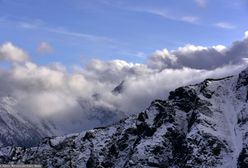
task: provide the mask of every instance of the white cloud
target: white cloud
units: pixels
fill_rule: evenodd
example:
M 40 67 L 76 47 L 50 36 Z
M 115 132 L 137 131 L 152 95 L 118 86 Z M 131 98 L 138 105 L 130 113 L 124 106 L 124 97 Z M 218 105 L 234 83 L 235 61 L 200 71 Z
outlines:
M 247 39 L 248 37 L 248 31 L 246 31 L 245 34 L 244 38 Z
M 235 27 L 235 26 L 229 23 L 225 22 L 219 22 L 215 24 L 215 26 L 220 28 L 227 29 L 234 29 Z
M 195 52 L 200 51 L 206 50 L 209 48 L 201 46 L 197 46 L 190 44 L 188 44 L 183 47 L 179 47 L 178 49 L 178 53 L 179 52 L 187 54 L 191 54 Z
M 189 44 L 172 51 L 165 49 L 156 51 L 147 62 L 147 64 L 140 64 L 132 63 L 121 60 L 104 61 L 98 60 L 92 60 L 85 68 L 81 68 L 73 72 L 69 72 L 59 63 L 50 64 L 46 66 L 40 66 L 31 62 L 27 62 L 23 64 L 14 64 L 7 70 L 0 69 L 0 97 L 9 96 L 16 98 L 18 103 L 14 107 L 20 114 L 28 114 L 28 116 L 40 116 L 61 124 L 61 126 L 67 130 L 75 131 L 90 128 L 115 121 L 127 115 L 139 112 L 149 105 L 152 100 L 157 99 L 166 99 L 169 92 L 177 87 L 202 81 L 206 78 L 223 77 L 239 71 L 247 65 L 243 59 L 248 57 L 248 42 L 247 38 L 240 41 L 236 41 L 229 47 L 218 45 L 210 47 L 198 46 Z M 123 87 L 121 93 L 116 95 L 112 93 L 113 89 L 122 82 L 123 80 Z
M 40 42 L 37 48 L 37 52 L 41 54 L 49 54 L 53 52 L 53 48 L 52 47 L 49 43 L 45 42 L 41 42 L 41 44 Z
M 8 42 L 4 43 L 1 47 L 0 45 L 0 60 L 6 60 L 18 62 L 23 62 L 29 60 L 29 56 L 28 55 L 24 50 L 19 48 L 15 46 L 10 42 Z
M 163 69 L 166 68 L 178 68 L 187 67 L 197 69 L 212 69 L 226 65 L 231 64 L 238 64 L 244 61 L 243 59 L 248 57 L 248 42 L 247 37 L 245 40 L 239 41 L 234 42 L 230 47 L 226 47 L 222 45 L 218 45 L 210 47 L 199 46 L 191 45 L 193 44 L 188 44 L 183 47 L 179 47 L 177 50 L 169 51 L 166 49 L 160 50 L 162 51 L 157 51 L 149 58 L 148 65 L 153 68 Z
M 221 53 L 221 52 L 225 52 L 227 48 L 226 46 L 220 45 L 215 45 L 217 46 L 212 46 L 212 48 Z
M 204 8 L 202 7 L 206 7 L 207 3 L 207 0 L 195 0 L 195 1 L 198 6 Z

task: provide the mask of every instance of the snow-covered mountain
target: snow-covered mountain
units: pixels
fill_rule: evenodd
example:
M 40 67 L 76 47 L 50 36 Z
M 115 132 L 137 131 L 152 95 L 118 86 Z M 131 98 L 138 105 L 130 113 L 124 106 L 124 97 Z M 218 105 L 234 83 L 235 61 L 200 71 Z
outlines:
M 233 168 L 238 167 L 243 168 L 248 167 L 248 91 L 248 68 L 237 75 L 219 79 L 207 79 L 199 84 L 181 87 L 171 92 L 167 100 L 154 100 L 148 108 L 137 115 L 133 115 L 110 126 L 97 128 L 84 132 L 61 137 L 54 137 L 46 138 L 36 147 L 29 148 L 19 147 L 6 147 L 0 149 L 0 163 L 30 163 L 41 164 L 47 167 L 75 167 L 86 168 L 134 167 L 132 168 L 147 167 L 195 168 L 204 167 Z
M 2 96 L 0 99 L 0 147 L 9 146 L 20 146 L 29 147 L 37 145 L 44 137 L 55 136 L 59 136 L 77 132 L 80 132 L 84 129 L 90 129 L 94 126 L 100 126 L 108 124 L 113 123 L 113 121 L 118 121 L 121 117 L 123 118 L 124 114 L 116 109 L 112 109 L 108 107 L 86 100 L 78 98 L 79 99 L 74 101 L 78 104 L 78 110 L 74 113 L 66 113 L 59 116 L 55 114 L 55 115 L 44 116 L 34 112 L 32 114 L 27 112 L 23 111 L 18 103 L 19 100 L 11 96 Z M 94 99 L 91 101 L 99 101 Z
M 41 138 L 43 138 L 46 136 L 50 136 L 56 134 L 56 130 L 50 122 L 39 119 L 34 116 L 28 117 L 17 112 L 13 107 L 18 102 L 12 97 L 8 96 L 6 97 L 1 97 L 0 102 L 0 146 L 14 145 L 25 146 L 31 146 L 36 145 L 40 142 Z

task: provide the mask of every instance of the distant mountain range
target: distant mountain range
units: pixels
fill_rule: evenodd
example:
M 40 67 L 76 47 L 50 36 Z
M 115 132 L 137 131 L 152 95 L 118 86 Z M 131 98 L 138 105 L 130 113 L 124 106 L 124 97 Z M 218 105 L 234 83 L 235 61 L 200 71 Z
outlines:
M 101 105 L 97 105 L 87 100 L 80 98 L 79 97 L 77 101 L 80 111 L 76 114 L 72 114 L 68 113 L 69 116 L 65 117 L 63 116 L 59 117 L 55 116 L 49 117 L 40 116 L 35 113 L 29 114 L 18 109 L 18 106 L 15 105 L 18 104 L 18 100 L 11 96 L 7 96 L 3 97 L 0 97 L 0 147 L 9 146 L 16 146 L 31 147 L 37 145 L 43 138 L 51 136 L 59 136 L 64 135 L 70 133 L 80 132 L 84 129 L 87 129 L 85 121 L 86 118 L 89 122 L 96 122 L 91 125 L 105 125 L 110 124 L 124 116 L 122 112 L 117 109 L 112 109 Z M 92 96 L 94 101 L 98 101 L 99 93 Z M 88 127 L 92 128 L 92 126 L 88 126 Z

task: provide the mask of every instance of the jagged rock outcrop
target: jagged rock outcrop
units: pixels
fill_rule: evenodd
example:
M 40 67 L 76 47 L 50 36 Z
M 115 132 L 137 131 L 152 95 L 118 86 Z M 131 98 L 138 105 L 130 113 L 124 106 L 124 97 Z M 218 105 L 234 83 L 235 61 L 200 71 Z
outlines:
M 242 168 L 248 167 L 248 108 L 247 104 L 248 78 L 248 69 L 242 72 L 238 75 L 220 79 L 207 79 L 200 84 L 187 86 L 179 88 L 171 92 L 167 100 L 154 100 L 146 110 L 137 115 L 133 115 L 114 124 L 106 127 L 96 128 L 89 131 L 62 137 L 53 137 L 44 139 L 39 146 L 30 148 L 10 147 L 0 148 L 0 163 L 30 163 L 41 164 L 45 167 L 112 168 L 127 167 L 138 168 L 144 167 L 197 168 L 207 168 L 212 167 L 233 168 L 237 167 Z

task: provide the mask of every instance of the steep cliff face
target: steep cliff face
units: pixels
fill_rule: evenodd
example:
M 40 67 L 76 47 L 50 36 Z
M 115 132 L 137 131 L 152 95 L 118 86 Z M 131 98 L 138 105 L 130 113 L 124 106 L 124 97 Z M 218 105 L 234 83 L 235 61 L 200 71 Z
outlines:
M 181 87 L 171 92 L 167 100 L 154 100 L 146 110 L 136 115 L 131 116 L 107 127 L 96 128 L 89 131 L 62 137 L 56 137 L 46 138 L 41 142 L 39 146 L 30 148 L 10 147 L 1 148 L 0 159 L 0 163 L 32 163 L 41 164 L 47 167 L 85 167 L 89 168 L 130 167 L 136 168 L 141 167 L 166 167 L 177 168 L 221 167 L 225 168 L 248 167 L 248 108 L 247 104 L 248 92 L 248 69 L 235 76 L 218 79 L 207 79 L 199 84 Z

